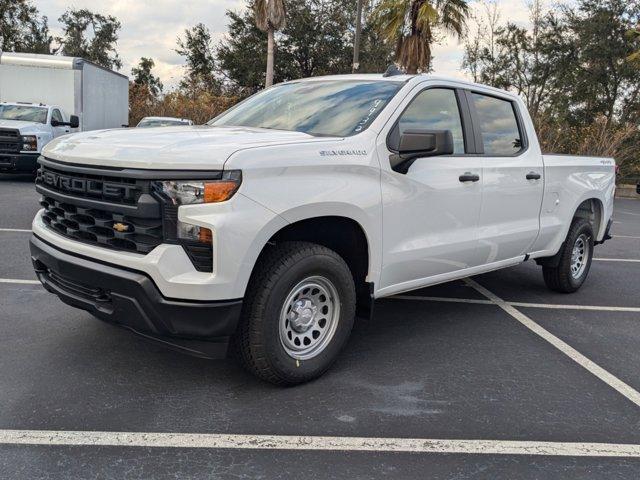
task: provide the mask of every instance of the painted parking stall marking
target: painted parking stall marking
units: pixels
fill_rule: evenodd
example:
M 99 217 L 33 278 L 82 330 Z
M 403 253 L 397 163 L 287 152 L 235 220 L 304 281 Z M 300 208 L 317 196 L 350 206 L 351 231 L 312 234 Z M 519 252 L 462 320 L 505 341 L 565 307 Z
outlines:
M 630 259 L 610 258 L 601 258 L 603 257 L 595 258 L 594 256 L 593 261 L 618 262 L 623 262 L 640 263 L 640 259 Z
M 0 279 L 0 283 L 7 284 L 27 284 L 40 285 L 41 283 L 40 281 L 36 280 L 15 279 L 1 278 Z
M 626 444 L 518 441 L 490 440 L 451 440 L 408 438 L 380 438 L 356 437 L 254 435 L 173 433 L 113 432 L 27 430 L 0 430 L 0 444 L 62 446 L 108 446 L 131 447 L 186 448 L 260 450 L 352 451 L 383 452 L 443 453 L 466 454 L 592 457 L 619 457 L 640 458 L 640 445 Z
M 591 373 L 626 397 L 626 398 L 640 407 L 640 393 L 583 355 L 565 342 L 548 331 L 511 305 L 475 281 L 469 278 L 464 281 L 474 288 L 479 292 L 491 300 L 498 306 L 526 327 L 544 339 Z
M 617 312 L 640 312 L 640 307 L 627 307 L 607 306 L 571 304 L 550 304 L 523 302 L 505 301 L 505 303 L 515 307 L 570 310 L 604 311 Z M 489 300 L 464 298 L 446 297 L 402 295 L 390 297 L 388 299 L 427 301 L 449 303 L 459 303 L 489 305 L 495 305 L 495 303 Z

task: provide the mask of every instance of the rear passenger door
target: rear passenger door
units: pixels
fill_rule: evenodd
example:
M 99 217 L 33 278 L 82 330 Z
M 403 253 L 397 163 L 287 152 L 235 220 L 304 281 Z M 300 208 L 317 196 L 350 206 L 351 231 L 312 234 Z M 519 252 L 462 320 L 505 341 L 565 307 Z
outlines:
M 513 258 L 528 253 L 539 232 L 539 217 L 543 194 L 544 172 L 542 157 L 538 148 L 533 148 L 528 140 L 520 106 L 509 97 L 502 97 L 479 92 L 467 92 L 475 131 L 478 151 L 482 157 L 483 185 L 483 195 L 479 226 L 479 254 L 485 264 Z

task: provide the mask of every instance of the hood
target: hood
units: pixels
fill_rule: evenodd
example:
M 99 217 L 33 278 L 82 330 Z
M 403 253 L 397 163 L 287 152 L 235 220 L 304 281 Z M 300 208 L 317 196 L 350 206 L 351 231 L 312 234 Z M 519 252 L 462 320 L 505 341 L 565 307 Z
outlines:
M 132 168 L 180 170 L 187 169 L 201 170 L 210 169 L 222 169 L 226 161 L 233 153 L 243 149 L 301 142 L 312 142 L 327 139 L 312 136 L 304 133 L 244 127 L 178 126 L 172 127 L 118 129 L 88 132 L 65 136 L 50 142 L 43 151 L 44 156 L 58 161 L 90 165 Z

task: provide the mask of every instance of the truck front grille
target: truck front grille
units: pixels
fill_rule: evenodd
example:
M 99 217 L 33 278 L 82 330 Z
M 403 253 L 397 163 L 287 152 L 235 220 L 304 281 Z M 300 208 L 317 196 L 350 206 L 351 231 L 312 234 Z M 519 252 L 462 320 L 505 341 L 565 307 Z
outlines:
M 40 203 L 44 209 L 42 220 L 50 227 L 58 233 L 78 241 L 97 245 L 103 247 L 146 254 L 162 243 L 164 238 L 161 202 L 151 193 L 152 181 L 120 177 L 116 171 L 113 175 L 104 175 L 102 170 L 95 173 L 77 172 L 62 165 L 54 167 L 41 163 L 36 180 L 36 189 L 42 195 Z
M 62 202 L 51 197 L 43 196 L 40 202 L 45 211 L 42 218 L 45 223 L 57 232 L 77 240 L 97 244 L 104 247 L 120 249 L 144 254 L 148 253 L 162 242 L 162 218 L 138 218 L 120 213 L 84 207 L 70 203 Z
M 12 129 L 8 129 L 0 128 L 0 154 L 16 154 L 20 152 L 22 147 L 22 139 L 20 135 L 18 130 Z
M 181 244 L 197 271 L 211 272 L 213 268 L 213 256 L 212 245 L 191 241 L 179 240 L 176 235 L 177 207 L 169 203 L 158 193 L 155 180 L 144 178 L 148 173 L 141 171 L 109 169 L 65 164 L 41 158 L 36 180 L 36 189 L 41 195 L 40 203 L 44 209 L 42 220 L 52 230 L 74 240 L 106 248 L 146 254 L 162 243 Z M 180 173 L 165 172 L 169 178 Z

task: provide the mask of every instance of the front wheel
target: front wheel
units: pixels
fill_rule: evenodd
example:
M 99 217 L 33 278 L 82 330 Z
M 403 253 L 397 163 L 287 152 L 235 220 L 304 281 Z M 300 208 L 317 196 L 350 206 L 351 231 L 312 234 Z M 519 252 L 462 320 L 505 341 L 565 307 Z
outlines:
M 560 257 L 556 267 L 543 266 L 543 275 L 546 285 L 552 290 L 563 293 L 571 293 L 577 291 L 585 281 L 590 269 L 594 247 L 594 237 L 591 225 L 586 219 L 576 218 L 572 223 L 566 239 L 559 253 Z
M 342 258 L 335 252 L 323 246 L 306 242 L 284 242 L 275 246 L 260 260 L 249 284 L 245 299 L 241 321 L 235 340 L 242 363 L 252 373 L 265 380 L 278 385 L 293 385 L 308 381 L 319 376 L 329 368 L 348 339 L 354 322 L 356 298 L 354 282 L 350 269 Z

